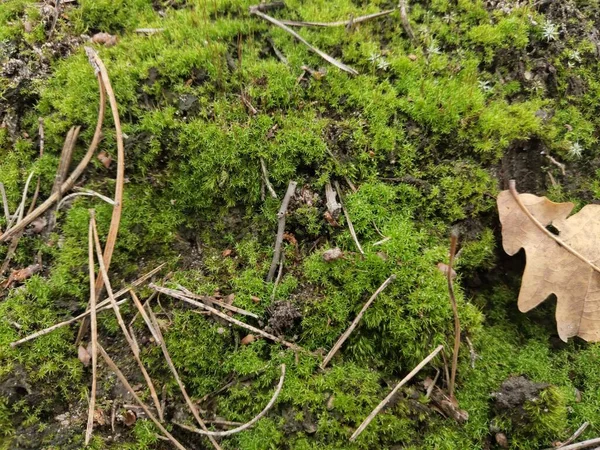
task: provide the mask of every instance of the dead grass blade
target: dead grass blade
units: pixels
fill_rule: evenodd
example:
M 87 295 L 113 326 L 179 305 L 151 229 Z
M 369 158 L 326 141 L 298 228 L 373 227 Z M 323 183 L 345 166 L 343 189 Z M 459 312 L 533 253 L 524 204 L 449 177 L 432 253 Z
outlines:
M 350 233 L 361 255 L 364 255 L 364 252 L 358 239 L 351 220 L 348 212 L 343 203 L 339 184 L 336 179 L 334 183 L 339 199 L 340 203 L 342 206 L 342 210 L 346 219 Z
M 149 389 L 157 411 L 159 412 L 159 416 L 162 421 L 162 412 L 159 399 L 151 379 L 148 374 L 139 356 L 139 350 L 136 343 L 130 334 L 125 324 L 116 301 L 113 294 L 107 271 L 106 266 L 102 257 L 102 250 L 99 239 L 94 215 L 92 215 L 91 220 L 96 251 L 97 258 L 102 276 L 103 282 L 119 325 L 131 349 L 135 359 L 144 377 Z
M 147 324 L 153 336 L 156 335 L 158 336 L 157 342 L 161 348 L 165 360 L 178 385 L 183 396 L 192 414 L 200 426 L 204 431 L 209 431 L 199 414 L 196 406 L 188 395 L 184 385 L 173 363 L 167 348 L 159 326 L 155 316 L 151 308 L 148 308 L 150 317 Z M 212 436 L 209 436 L 209 440 L 216 450 L 221 450 L 220 446 Z M 148 317 L 145 312 L 145 311 L 139 301 L 135 303 L 141 315 Z
M 148 417 L 153 421 L 163 434 L 180 450 L 186 450 L 186 448 L 175 439 L 156 418 L 135 392 L 126 378 L 114 362 L 100 344 L 98 348 L 102 356 L 107 364 L 114 373 L 140 406 Z
M 69 195 L 61 199 L 56 209 L 58 211 L 65 203 L 67 201 L 78 196 L 85 196 L 96 197 L 100 199 L 113 206 L 117 205 L 113 200 L 107 197 L 92 190 L 86 190 L 83 192 L 76 192 Z
M 278 230 L 275 243 L 275 247 L 272 262 L 266 279 L 267 283 L 272 281 L 281 257 L 281 247 L 285 230 L 286 215 L 289 203 L 292 197 L 294 196 L 297 183 L 294 181 L 290 181 L 286 192 L 277 215 L 278 219 Z
M 369 415 L 360 425 L 350 438 L 350 441 L 354 441 L 364 430 L 376 416 L 386 405 L 399 389 L 411 379 L 430 361 L 443 349 L 443 345 L 440 345 L 424 359 L 402 380 L 394 388 L 388 395 Z
M 455 333 L 454 342 L 453 355 L 449 385 L 449 395 L 450 399 L 454 400 L 454 391 L 458 357 L 460 346 L 460 336 L 461 332 L 456 299 L 453 286 L 452 268 L 456 251 L 458 238 L 457 234 L 453 232 L 451 236 L 451 241 L 449 261 L 447 273 L 447 279 L 449 295 L 454 317 L 454 329 Z
M 388 15 L 396 11 L 396 9 L 390 9 L 350 19 L 345 21 L 327 22 L 317 22 L 295 21 L 281 20 L 280 22 L 285 25 L 289 26 L 298 27 L 328 27 L 351 26 L 355 24 L 367 21 L 373 19 Z
M 90 310 L 89 310 L 75 317 L 51 326 L 42 330 L 36 332 L 26 337 L 11 343 L 10 346 L 14 348 L 19 345 L 50 333 L 55 330 L 62 327 L 67 326 L 92 314 Z M 136 280 L 126 287 L 114 294 L 115 299 L 120 298 L 133 288 L 138 287 L 161 270 L 167 263 L 163 263 L 151 271 Z M 111 299 L 107 298 L 100 302 L 96 306 L 96 312 L 112 309 Z M 117 305 L 121 305 L 128 301 L 128 298 L 117 302 Z
M 124 149 L 123 138 L 118 110 L 118 106 L 108 73 L 102 61 L 95 51 L 89 47 L 84 47 L 90 63 L 99 73 L 108 98 L 113 117 L 116 132 L 117 150 L 117 170 L 113 212 L 112 215 L 103 255 L 104 265 L 109 269 L 117 237 L 120 224 L 122 209 L 125 164 L 124 159 Z M 87 329 L 87 321 L 84 319 L 81 324 L 75 344 L 78 345 Z M 98 300 L 102 292 L 103 282 L 103 277 L 100 273 L 96 281 L 96 294 Z
M 2 199 L 4 215 L 6 219 L 7 224 L 11 217 L 7 198 L 5 189 L 4 184 L 0 182 L 0 194 Z
M 382 291 L 393 281 L 394 281 L 397 275 L 391 275 L 376 291 L 369 299 L 365 304 L 354 320 L 348 328 L 337 341 L 332 348 L 325 358 L 323 362 L 320 367 L 324 369 L 343 344 L 354 330 L 362 318 L 364 314 L 368 308 Z
M 297 345 L 284 340 L 238 320 L 225 314 L 214 308 L 204 304 L 190 299 L 178 291 L 171 289 L 158 286 L 154 284 L 150 284 L 149 287 L 159 292 L 184 301 L 188 303 L 201 308 L 214 314 L 223 319 L 262 336 L 268 339 L 283 345 L 294 350 L 309 353 L 311 353 Z
M 60 192 L 65 193 L 73 187 L 76 181 L 84 171 L 92 158 L 100 141 L 105 109 L 105 94 L 104 89 L 100 75 L 97 76 L 100 93 L 100 103 L 98 115 L 98 119 L 94 135 L 89 147 L 85 155 L 78 165 L 67 179 L 62 184 Z M 47 211 L 58 199 L 58 193 L 55 193 L 25 217 L 17 224 L 13 227 L 5 231 L 0 237 L 0 242 L 6 242 L 12 237 L 25 228 L 36 219 Z
M 256 416 L 248 422 L 236 428 L 225 431 L 210 431 L 202 430 L 175 422 L 173 423 L 189 431 L 204 435 L 213 436 L 227 436 L 241 432 L 251 427 L 267 413 L 275 403 L 282 389 L 285 378 L 285 374 L 286 368 L 285 364 L 281 364 L 281 374 L 279 383 L 271 399 L 262 411 Z
M 312 51 L 331 64 L 348 73 L 354 75 L 358 75 L 358 72 L 354 69 L 337 60 L 326 53 L 313 46 L 309 43 L 297 33 L 286 25 L 280 21 L 260 11 L 259 7 L 255 5 L 249 8 L 250 13 L 259 17 L 282 29 L 304 44 Z
M 221 302 L 213 298 L 209 298 L 205 296 L 196 295 L 187 289 L 182 286 L 177 286 L 183 291 L 184 295 L 192 299 L 200 300 L 204 302 L 208 300 L 209 302 L 218 306 L 224 309 L 229 310 L 233 312 L 257 319 L 260 317 L 255 314 L 245 310 L 223 302 Z
M 91 328 L 92 372 L 92 382 L 87 425 L 85 439 L 85 445 L 88 445 L 92 435 L 93 429 L 97 380 L 97 327 L 96 308 L 95 281 L 94 250 L 94 244 L 92 223 L 92 219 L 90 218 L 88 234 L 88 260 L 89 272 L 90 294 Z M 92 209 L 89 213 L 92 217 L 95 213 Z

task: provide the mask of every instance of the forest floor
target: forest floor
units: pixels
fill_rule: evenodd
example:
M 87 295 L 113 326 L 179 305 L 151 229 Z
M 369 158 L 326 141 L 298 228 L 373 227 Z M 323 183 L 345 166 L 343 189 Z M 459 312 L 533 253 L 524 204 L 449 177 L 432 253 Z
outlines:
M 384 0 L 288 0 L 254 8 L 251 0 L 109 0 L 43 1 L 11 0 L 0 3 L 0 180 L 7 196 L 0 220 L 0 328 L 0 449 L 83 449 L 92 381 L 90 325 L 79 320 L 16 346 L 11 343 L 85 312 L 90 300 L 88 252 L 90 209 L 94 209 L 101 245 L 106 246 L 114 210 L 122 209 L 114 253 L 107 269 L 113 292 L 124 290 L 120 312 L 157 393 L 154 400 L 113 310 L 97 313 L 98 341 L 131 385 L 127 388 L 99 354 L 91 449 L 167 449 L 166 430 L 186 449 L 543 449 L 560 445 L 585 423 L 589 425 L 577 440 L 600 437 L 600 346 L 575 338 L 562 342 L 556 330 L 554 298 L 525 314 L 516 307 L 525 255 L 510 257 L 503 252 L 495 198 L 514 178 L 518 190 L 583 207 L 600 199 L 600 153 L 597 146 L 600 103 L 600 5 L 598 0 L 430 0 L 399 2 Z M 39 187 L 38 206 L 52 195 L 63 147 L 74 147 L 69 174 L 92 146 L 93 156 L 57 211 L 56 203 L 17 234 L 1 236 L 32 207 L 33 192 Z M 252 420 L 275 398 L 264 417 L 242 431 L 210 440 L 180 425 L 198 427 L 159 345 L 160 333 L 188 395 L 211 431 L 225 432 Z M 461 334 L 454 398 L 450 387 L 455 328 L 446 274 L 452 233 L 459 233 L 454 283 Z M 101 136 L 96 130 L 102 91 L 85 47 L 92 48 L 104 65 L 118 106 L 119 131 L 108 91 Z M 440 345 L 444 348 L 403 387 L 354 441 L 351 435 L 402 378 Z M 364 313 L 353 332 L 324 368 L 322 361 L 371 296 L 389 277 L 393 278 Z M 129 284 L 162 264 L 159 271 L 133 289 L 148 311 L 151 330 L 132 302 Z M 343 23 L 324 26 L 289 25 L 305 42 L 296 39 L 279 21 Z M 68 196 L 86 189 L 112 199 L 124 187 L 118 206 L 96 196 Z M 281 218 L 285 218 L 279 259 L 273 251 Z M 71 145 L 64 141 L 72 127 L 81 127 Z M 287 193 L 291 196 L 283 214 L 277 214 Z M 163 415 L 160 427 L 149 417 Z M 144 412 L 129 389 L 147 406 Z

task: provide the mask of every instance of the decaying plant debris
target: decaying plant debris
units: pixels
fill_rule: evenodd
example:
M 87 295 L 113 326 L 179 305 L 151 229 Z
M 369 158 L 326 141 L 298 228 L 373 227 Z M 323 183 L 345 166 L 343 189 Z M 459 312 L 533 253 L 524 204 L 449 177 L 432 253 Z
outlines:
M 0 448 L 187 449 L 369 449 L 582 448 L 598 441 L 600 383 L 597 343 L 593 318 L 595 272 L 594 199 L 598 197 L 599 5 L 595 2 L 447 1 L 208 1 L 92 0 L 36 2 L 12 0 L 0 3 L 0 439 Z M 556 310 L 543 302 L 551 293 L 558 297 Z M 531 273 L 542 264 L 544 283 Z

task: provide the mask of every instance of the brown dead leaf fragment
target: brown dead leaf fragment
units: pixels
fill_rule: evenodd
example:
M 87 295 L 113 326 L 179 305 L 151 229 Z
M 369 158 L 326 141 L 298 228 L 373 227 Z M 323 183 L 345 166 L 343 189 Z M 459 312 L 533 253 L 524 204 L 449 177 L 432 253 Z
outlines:
M 502 230 L 503 248 L 510 255 L 516 254 L 521 248 L 525 249 L 527 260 L 518 301 L 519 311 L 526 312 L 536 307 L 553 293 L 557 296 L 556 318 L 559 337 L 564 341 L 573 336 L 579 336 L 587 341 L 594 342 L 600 341 L 600 227 L 600 205 L 587 205 L 574 215 L 568 217 L 574 206 L 572 203 L 554 203 L 546 198 L 528 194 L 518 194 L 512 181 L 511 188 L 500 193 L 497 200 Z M 546 229 L 550 224 L 558 231 L 558 236 Z
M 91 361 L 91 356 L 87 349 L 82 345 L 81 344 L 78 348 L 78 358 L 84 366 L 88 367 Z
M 109 168 L 112 162 L 112 159 L 110 155 L 109 155 L 104 151 L 103 151 L 99 153 L 97 157 L 103 165 L 105 168 Z
M 111 47 L 117 44 L 117 37 L 108 33 L 102 32 L 100 32 L 95 34 L 92 38 L 92 42 L 97 43 L 95 44 L 103 45 L 106 47 Z

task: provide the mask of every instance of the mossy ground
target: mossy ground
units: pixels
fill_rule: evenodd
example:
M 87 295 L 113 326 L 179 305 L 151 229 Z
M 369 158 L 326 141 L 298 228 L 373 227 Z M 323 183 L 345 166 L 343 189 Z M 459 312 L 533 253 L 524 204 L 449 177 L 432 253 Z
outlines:
M 328 350 L 376 288 L 391 274 L 398 276 L 366 313 L 360 325 L 324 372 L 316 357 L 293 353 L 264 340 L 240 347 L 243 330 L 226 327 L 162 297 L 166 343 L 192 397 L 200 398 L 233 379 L 249 377 L 202 407 L 227 420 L 245 422 L 259 412 L 271 396 L 281 362 L 289 368 L 277 406 L 252 429 L 221 441 L 229 449 L 365 449 L 369 448 L 442 449 L 493 448 L 495 431 L 505 432 L 513 449 L 539 449 L 566 438 L 586 420 L 591 423 L 583 438 L 600 433 L 600 346 L 575 340 L 560 344 L 555 329 L 551 301 L 527 315 L 517 312 L 516 301 L 523 261 L 502 256 L 494 198 L 508 178 L 516 178 L 520 190 L 582 205 L 599 196 L 597 135 L 600 92 L 597 59 L 598 0 L 551 2 L 440 0 L 410 2 L 409 17 L 416 41 L 408 39 L 397 12 L 352 28 L 299 29 L 308 41 L 360 71 L 355 78 L 329 65 L 286 33 L 247 13 L 251 0 L 161 1 L 139 0 L 83 0 L 66 6 L 49 41 L 47 35 L 51 21 L 39 4 L 16 0 L 0 4 L 0 147 L 0 181 L 6 186 L 11 210 L 16 209 L 26 177 L 33 169 L 40 177 L 43 196 L 50 191 L 64 136 L 71 125 L 83 126 L 75 158 L 79 158 L 93 134 L 97 111 L 98 87 L 78 37 L 104 31 L 120 36 L 116 47 L 96 47 L 108 69 L 120 107 L 126 150 L 124 215 L 111 271 L 114 287 L 166 261 L 171 280 L 199 293 L 235 293 L 235 304 L 267 319 L 271 303 L 290 300 L 302 314 L 301 322 L 284 334 L 310 351 Z M 101 236 L 107 233 L 111 210 L 107 204 L 81 197 L 60 214 L 57 230 L 47 239 L 23 237 L 12 267 L 28 266 L 40 252 L 45 269 L 19 287 L 1 293 L 0 319 L 0 448 L 81 449 L 91 372 L 77 360 L 76 327 L 62 329 L 13 350 L 9 342 L 84 310 L 88 298 L 86 241 L 90 206 L 96 208 Z M 378 416 L 354 444 L 347 438 L 396 382 L 437 345 L 443 344 L 449 357 L 453 340 L 453 320 L 444 276 L 435 265 L 448 259 L 448 232 L 453 226 L 462 232 L 456 287 L 463 335 L 468 336 L 477 355 L 473 369 L 467 342 L 461 343 L 456 395 L 470 419 L 462 426 L 436 412 L 419 392 L 420 381 L 445 365 L 440 357 L 422 371 L 393 407 Z M 264 282 L 270 263 L 280 201 L 261 195 L 261 157 L 280 199 L 291 178 L 319 199 L 292 203 L 287 228 L 298 243 L 284 243 L 285 269 L 279 286 Z M 288 0 L 285 8 L 270 13 L 280 18 L 326 22 L 359 16 L 394 7 L 394 1 Z M 498 413 L 490 396 L 512 374 L 553 385 L 525 408 L 531 419 L 524 425 Z M 122 449 L 168 448 L 149 421 L 141 420 L 112 440 L 110 427 L 98 427 L 92 447 Z M 324 220 L 324 185 L 331 180 L 341 181 L 348 210 L 366 254 L 359 256 L 342 217 L 338 228 Z M 158 387 L 165 385 L 171 415 L 184 403 L 158 349 L 146 342 L 142 354 Z M 134 381 L 138 381 L 114 317 L 100 314 L 101 340 Z M 108 169 L 95 159 L 81 182 L 87 187 L 111 196 L 115 165 Z M 115 381 L 103 367 L 98 405 L 109 412 Z M 117 158 L 109 114 L 101 149 Z M 45 118 L 45 156 L 38 158 L 37 117 Z M 188 448 L 209 448 L 205 441 L 173 429 Z M 343 259 L 325 263 L 321 253 L 337 245 L 346 252 Z M 69 429 L 57 429 L 57 415 L 80 411 Z M 300 77 L 303 65 L 326 72 L 322 77 Z M 136 27 L 159 27 L 165 30 L 152 36 L 135 34 Z M 567 165 L 566 175 L 540 153 L 550 154 Z M 271 42 L 288 58 L 288 66 L 276 58 Z M 240 97 L 245 94 L 258 112 L 251 115 Z M 347 189 L 346 178 L 358 187 L 356 194 Z M 15 76 L 14 60 L 24 62 Z M 147 334 L 139 321 L 136 333 Z

